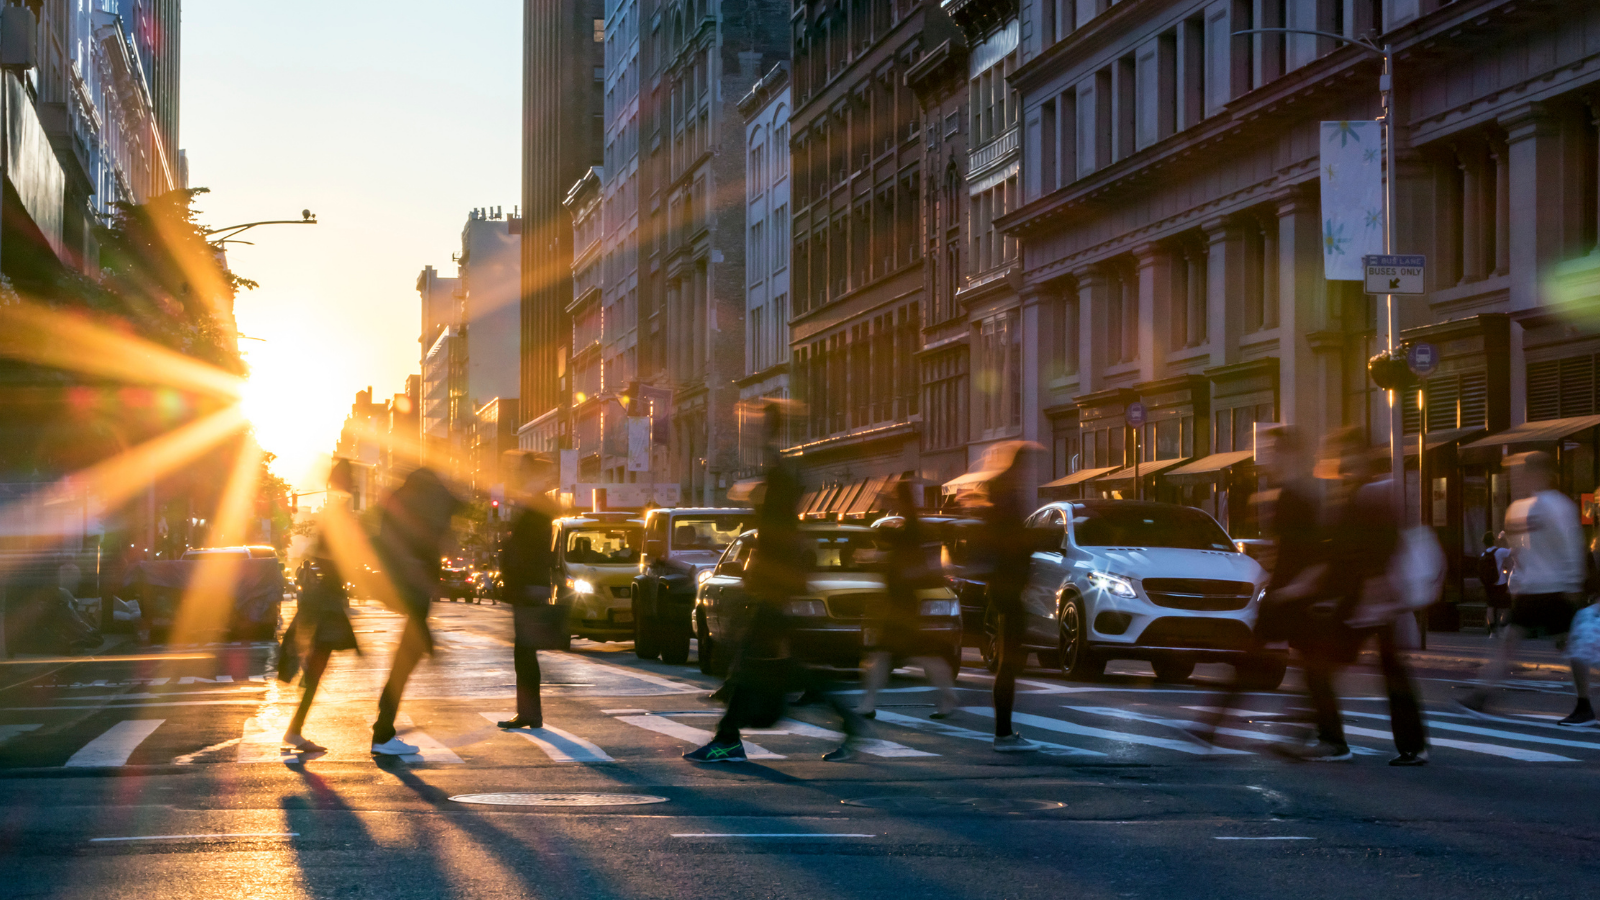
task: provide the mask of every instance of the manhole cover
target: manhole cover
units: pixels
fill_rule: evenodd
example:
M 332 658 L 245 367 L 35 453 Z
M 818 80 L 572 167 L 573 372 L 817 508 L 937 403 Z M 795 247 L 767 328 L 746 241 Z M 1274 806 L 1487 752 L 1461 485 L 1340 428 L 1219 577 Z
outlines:
M 648 794 L 456 794 L 451 800 L 465 804 L 484 804 L 488 806 L 633 806 L 637 804 L 660 804 L 668 798 L 657 798 Z
M 482 793 L 451 796 L 452 801 L 473 804 L 517 806 L 552 806 L 561 807 L 633 805 L 666 802 L 667 798 L 659 796 L 636 794 L 576 793 Z
M 961 813 L 997 813 L 1028 812 L 1062 808 L 1065 804 L 1057 801 L 997 798 L 879 797 L 845 800 L 843 804 L 914 814 Z

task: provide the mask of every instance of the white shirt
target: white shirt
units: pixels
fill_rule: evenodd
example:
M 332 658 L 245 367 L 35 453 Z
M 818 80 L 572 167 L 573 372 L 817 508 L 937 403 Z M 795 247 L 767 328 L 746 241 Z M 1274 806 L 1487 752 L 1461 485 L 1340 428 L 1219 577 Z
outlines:
M 1515 595 L 1579 592 L 1586 575 L 1582 532 L 1577 505 L 1566 496 L 1554 490 L 1544 490 L 1531 497 L 1514 501 L 1506 512 L 1505 529 L 1512 555 L 1509 589 Z

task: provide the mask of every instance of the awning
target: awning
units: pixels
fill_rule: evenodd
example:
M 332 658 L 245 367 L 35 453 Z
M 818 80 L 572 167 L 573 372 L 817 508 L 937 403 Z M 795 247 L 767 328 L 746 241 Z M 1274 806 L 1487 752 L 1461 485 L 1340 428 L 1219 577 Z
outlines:
M 1089 480 L 1114 471 L 1120 467 L 1113 466 L 1097 468 L 1083 469 L 1059 479 L 1043 484 L 1040 488 L 1062 488 L 1077 485 Z
M 1169 482 L 1190 484 L 1211 481 L 1234 466 L 1252 462 L 1254 457 L 1253 451 L 1234 451 L 1211 454 L 1167 472 L 1165 476 Z
M 837 484 L 821 487 L 812 503 L 806 507 L 802 515 L 807 518 L 823 515 L 826 511 L 828 504 L 840 488 Z
M 1131 485 L 1136 477 L 1141 478 L 1153 476 L 1177 467 L 1189 460 L 1180 458 L 1176 459 L 1142 462 L 1137 467 L 1127 466 L 1093 479 L 1094 484 L 1108 488 L 1124 482 Z
M 866 479 L 851 482 L 835 495 L 826 511 L 831 514 L 841 515 L 853 507 L 855 501 L 860 495 L 866 484 Z
M 980 471 L 967 473 L 952 479 L 941 486 L 941 493 L 946 494 L 957 493 L 964 489 L 973 489 L 987 481 L 990 476 L 986 473 Z
M 1478 435 L 1485 430 L 1481 426 L 1455 429 L 1442 429 L 1438 431 L 1431 431 L 1426 434 L 1426 446 L 1429 452 Z M 1402 449 L 1406 456 L 1415 457 L 1417 453 L 1417 435 L 1413 433 L 1405 436 Z M 1390 450 L 1387 444 L 1372 448 L 1372 458 L 1387 461 L 1389 457 Z
M 1463 445 L 1462 449 L 1491 448 L 1505 446 L 1535 446 L 1545 444 L 1552 444 L 1576 433 L 1600 425 L 1600 415 L 1527 422 Z
M 802 516 L 806 515 L 817 501 L 821 493 L 821 488 L 804 493 L 798 505 L 799 513 Z
M 892 476 L 877 476 L 866 480 L 863 488 L 848 508 L 844 510 L 844 515 L 852 517 L 868 517 L 872 512 L 882 509 L 881 497 L 883 492 L 891 480 Z

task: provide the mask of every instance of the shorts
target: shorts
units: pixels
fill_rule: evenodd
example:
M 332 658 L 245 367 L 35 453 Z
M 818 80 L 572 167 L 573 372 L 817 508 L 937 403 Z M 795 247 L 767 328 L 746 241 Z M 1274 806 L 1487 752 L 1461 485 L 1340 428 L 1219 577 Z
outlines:
M 1559 593 L 1513 595 L 1508 623 L 1531 632 L 1542 632 L 1546 635 L 1558 635 L 1567 633 L 1578 607 L 1568 601 L 1566 595 Z

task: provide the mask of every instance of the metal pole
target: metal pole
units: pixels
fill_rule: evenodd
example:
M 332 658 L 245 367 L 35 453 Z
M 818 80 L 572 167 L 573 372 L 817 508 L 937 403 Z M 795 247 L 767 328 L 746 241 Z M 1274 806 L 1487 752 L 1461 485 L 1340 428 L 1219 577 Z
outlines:
M 1393 94 L 1394 57 L 1391 45 L 1385 44 L 1382 49 L 1384 65 L 1379 84 L 1383 110 L 1386 168 L 1384 181 L 1385 189 L 1384 254 L 1394 254 L 1396 205 L 1396 150 L 1397 118 Z M 1392 498 L 1397 516 L 1404 517 L 1403 423 L 1399 392 L 1387 391 L 1390 405 L 1389 416 Z M 1386 349 L 1391 355 L 1398 345 L 1398 314 L 1393 293 L 1385 296 L 1386 312 Z

